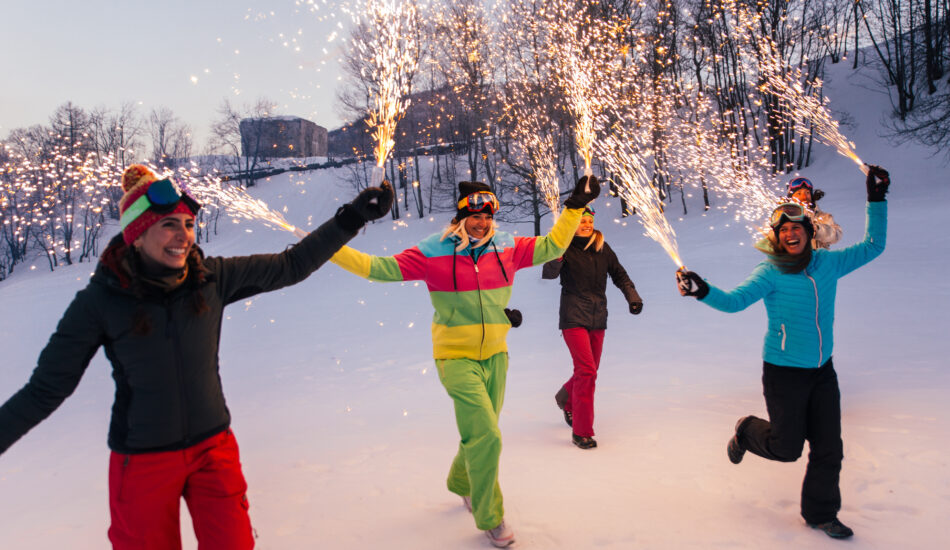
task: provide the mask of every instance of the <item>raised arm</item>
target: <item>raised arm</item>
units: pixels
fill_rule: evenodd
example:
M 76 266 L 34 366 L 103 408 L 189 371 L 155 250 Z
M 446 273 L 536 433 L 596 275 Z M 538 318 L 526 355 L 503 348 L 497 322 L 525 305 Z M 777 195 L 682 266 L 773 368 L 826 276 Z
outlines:
M 578 180 L 571 195 L 564 204 L 564 209 L 555 224 L 547 235 L 528 239 L 519 239 L 515 249 L 518 256 L 517 269 L 545 263 L 561 256 L 569 245 L 577 229 L 585 206 L 599 195 L 600 186 L 596 176 L 584 177 Z
M 889 185 L 889 173 L 878 166 L 870 166 L 866 182 L 868 193 L 868 200 L 866 208 L 866 229 L 863 241 L 842 249 L 828 252 L 828 257 L 836 263 L 838 277 L 843 276 L 869 262 L 878 256 L 884 251 L 886 244 L 887 222 L 887 203 L 885 198 Z

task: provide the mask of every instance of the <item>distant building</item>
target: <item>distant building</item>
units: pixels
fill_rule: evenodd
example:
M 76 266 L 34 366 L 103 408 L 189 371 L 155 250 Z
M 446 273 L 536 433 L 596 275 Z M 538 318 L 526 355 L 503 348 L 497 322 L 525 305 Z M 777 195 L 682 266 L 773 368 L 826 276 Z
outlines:
M 241 119 L 240 126 L 242 145 L 242 154 L 247 157 L 273 158 L 316 157 L 327 157 L 327 130 L 311 121 L 299 117 L 287 116 Z

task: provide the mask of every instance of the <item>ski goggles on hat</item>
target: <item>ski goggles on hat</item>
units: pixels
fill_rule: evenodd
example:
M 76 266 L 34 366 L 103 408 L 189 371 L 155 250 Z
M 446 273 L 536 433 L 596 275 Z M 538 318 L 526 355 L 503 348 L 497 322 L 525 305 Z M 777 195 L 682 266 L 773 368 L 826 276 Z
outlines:
M 813 184 L 807 178 L 799 177 L 794 179 L 789 183 L 788 188 L 789 193 L 794 193 L 800 189 L 804 188 L 808 190 L 811 194 L 814 190 Z
M 780 226 L 784 221 L 801 222 L 806 218 L 806 211 L 803 205 L 793 202 L 788 202 L 779 205 L 772 213 L 770 217 L 770 226 L 774 229 Z
M 122 214 L 120 218 L 120 225 L 123 230 L 131 223 L 145 212 L 150 210 L 158 214 L 165 214 L 173 212 L 180 202 L 184 203 L 192 213 L 196 214 L 201 207 L 191 196 L 181 190 L 177 183 L 169 177 L 152 182 L 149 186 L 145 194 L 141 196 L 128 207 Z
M 582 213 L 582 217 L 585 216 L 595 217 L 595 211 L 592 207 L 588 206 L 587 205 Z
M 463 209 L 472 212 L 482 212 L 487 209 L 492 215 L 500 209 L 500 204 L 494 193 L 487 191 L 481 191 L 470 194 L 458 201 L 458 209 Z

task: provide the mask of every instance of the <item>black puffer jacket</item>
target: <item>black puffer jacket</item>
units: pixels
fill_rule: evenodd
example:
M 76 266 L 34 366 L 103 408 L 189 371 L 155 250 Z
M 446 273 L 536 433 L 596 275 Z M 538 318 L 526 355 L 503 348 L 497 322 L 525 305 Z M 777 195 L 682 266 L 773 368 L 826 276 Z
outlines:
M 593 245 L 586 249 L 589 238 L 575 236 L 562 258 L 548 262 L 543 266 L 542 277 L 546 279 L 560 278 L 561 290 L 559 330 L 581 327 L 591 330 L 607 329 L 607 317 L 606 279 L 609 274 L 613 282 L 623 293 L 628 304 L 642 301 L 629 277 L 609 245 L 605 242 L 600 252 L 595 251 Z
M 233 302 L 300 282 L 326 261 L 357 232 L 345 231 L 333 218 L 283 253 L 224 258 L 214 257 L 201 260 L 208 272 L 201 285 L 190 279 L 169 293 L 154 291 L 139 299 L 126 287 L 114 269 L 100 262 L 89 284 L 76 295 L 47 344 L 28 383 L 0 408 L 0 453 L 55 410 L 74 390 L 93 356 L 101 345 L 112 365 L 116 391 L 109 434 L 109 447 L 119 453 L 141 453 L 185 448 L 226 429 L 231 424 L 218 370 L 218 349 L 223 307 Z M 144 312 L 151 326 L 145 335 L 133 329 L 133 319 Z M 209 309 L 200 314 L 195 313 L 193 295 L 200 291 Z M 110 246 L 122 245 L 120 235 Z

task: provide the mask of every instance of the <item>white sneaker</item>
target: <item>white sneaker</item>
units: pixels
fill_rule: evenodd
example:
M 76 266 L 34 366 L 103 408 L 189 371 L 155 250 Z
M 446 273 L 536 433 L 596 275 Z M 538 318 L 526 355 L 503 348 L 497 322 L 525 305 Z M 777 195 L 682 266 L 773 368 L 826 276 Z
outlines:
M 515 542 L 514 535 L 511 529 L 508 528 L 504 520 L 502 520 L 497 527 L 485 531 L 486 536 L 495 547 L 502 548 L 507 547 Z
M 471 496 L 462 496 L 461 499 L 462 497 L 463 504 L 469 513 L 472 513 L 473 509 L 472 510 L 472 505 Z

